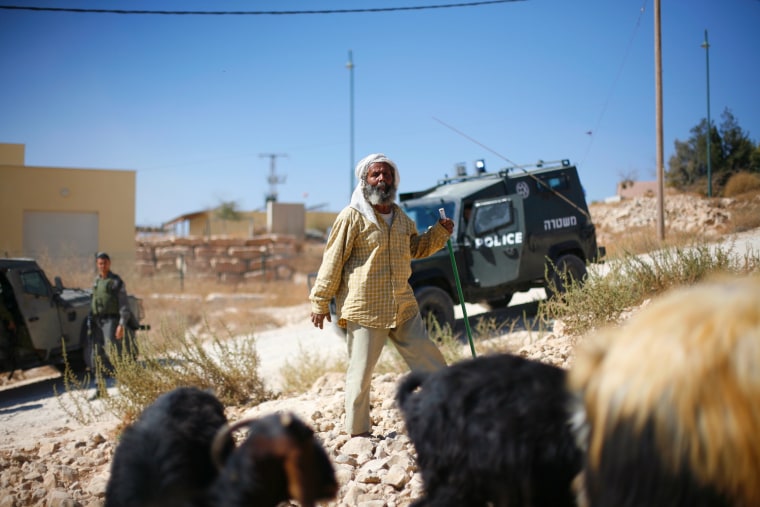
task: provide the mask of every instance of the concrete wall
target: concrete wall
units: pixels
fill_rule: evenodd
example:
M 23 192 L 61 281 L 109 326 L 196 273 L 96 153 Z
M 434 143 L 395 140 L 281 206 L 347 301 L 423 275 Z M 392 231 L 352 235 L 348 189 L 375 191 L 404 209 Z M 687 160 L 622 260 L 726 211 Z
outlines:
M 269 201 L 267 204 L 267 232 L 275 234 L 287 234 L 295 236 L 298 239 L 303 239 L 305 231 L 305 208 L 303 203 L 282 203 Z
M 134 260 L 136 171 L 120 170 L 78 169 L 23 166 L 23 160 L 18 160 L 20 152 L 23 159 L 23 145 L 0 144 L 0 243 L 0 255 L 17 256 L 29 255 L 24 249 L 24 216 L 36 213 L 56 212 L 75 214 L 97 214 L 97 238 L 98 250 L 108 251 L 112 258 Z M 50 251 L 49 255 L 54 256 L 61 252 Z
M 290 264 L 294 256 L 302 247 L 302 243 L 293 235 L 273 235 L 265 234 L 248 238 L 220 237 L 176 237 L 139 241 L 137 245 L 137 271 L 142 276 L 160 276 L 198 278 L 234 284 L 255 280 L 289 279 L 295 270 Z
M 0 166 L 4 165 L 23 166 L 25 162 L 25 144 L 0 143 Z

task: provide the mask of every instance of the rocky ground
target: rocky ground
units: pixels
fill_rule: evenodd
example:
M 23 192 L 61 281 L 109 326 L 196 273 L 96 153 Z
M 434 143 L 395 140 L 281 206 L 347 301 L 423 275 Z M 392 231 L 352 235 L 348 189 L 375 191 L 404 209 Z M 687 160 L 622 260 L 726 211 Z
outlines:
M 723 234 L 731 218 L 731 209 L 736 201 L 730 198 L 705 199 L 686 194 L 668 194 L 664 200 L 663 215 L 667 230 L 704 235 L 709 238 L 714 238 Z M 622 232 L 647 228 L 656 230 L 658 215 L 656 200 L 651 197 L 641 197 L 620 202 L 604 203 L 595 203 L 590 208 L 593 220 L 597 228 L 599 244 L 606 244 Z
M 392 401 L 399 376 L 387 374 L 375 376 L 373 380 L 373 438 L 352 438 L 342 432 L 344 375 L 328 374 L 317 381 L 308 392 L 298 396 L 268 402 L 247 410 L 240 407 L 228 407 L 228 417 L 232 419 L 283 410 L 292 410 L 312 426 L 332 457 L 341 487 L 337 499 L 323 505 L 336 506 L 389 507 L 405 506 L 422 493 L 422 482 L 415 463 L 414 450 L 405 434 L 402 420 Z M 111 460 L 117 440 L 117 421 L 107 418 L 85 428 L 70 420 L 51 422 L 48 428 L 34 427 L 35 435 L 18 435 L 18 445 L 0 449 L 0 507 L 43 506 L 58 507 L 81 506 L 94 507 L 102 505 Z M 670 227 L 679 227 L 686 231 L 712 230 L 719 234 L 723 225 L 730 218 L 729 203 L 722 200 L 710 201 L 686 197 L 668 200 L 667 215 Z M 600 204 L 592 207 L 592 213 L 602 235 L 610 234 L 628 227 L 651 226 L 657 217 L 653 198 L 614 204 Z M 572 363 L 573 341 L 562 333 L 561 325 L 555 325 L 553 331 L 543 336 L 521 341 L 514 351 L 520 355 L 567 368 Z M 504 336 L 495 339 L 511 339 Z
M 322 504 L 330 506 L 395 507 L 405 506 L 422 493 L 422 482 L 415 463 L 414 449 L 405 433 L 400 415 L 393 402 L 399 375 L 390 374 L 376 375 L 372 383 L 373 402 L 371 414 L 373 422 L 373 438 L 351 438 L 343 432 L 343 398 L 344 374 L 331 373 L 320 378 L 306 394 L 267 402 L 247 411 L 239 407 L 229 407 L 228 418 L 232 420 L 284 410 L 292 411 L 312 426 L 333 460 L 340 487 L 337 500 Z M 0 451 L 0 507 L 40 506 L 53 507 L 85 506 L 90 507 L 102 506 L 111 461 L 117 440 L 115 432 L 117 421 L 108 418 L 89 427 L 74 429 L 64 426 L 41 435 L 14 449 Z M 573 351 L 568 338 L 548 335 L 518 351 L 521 355 L 566 367 Z

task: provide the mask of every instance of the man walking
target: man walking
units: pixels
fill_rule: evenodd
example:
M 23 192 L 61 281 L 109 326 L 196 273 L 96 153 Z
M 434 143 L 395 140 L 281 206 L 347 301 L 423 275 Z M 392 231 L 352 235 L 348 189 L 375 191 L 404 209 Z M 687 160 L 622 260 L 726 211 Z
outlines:
M 442 219 L 423 234 L 418 234 L 415 223 L 394 203 L 399 183 L 399 174 L 396 164 L 380 153 L 367 156 L 356 165 L 355 172 L 358 182 L 349 205 L 340 212 L 333 225 L 324 253 L 322 263 L 310 295 L 312 324 L 321 329 L 325 318 L 330 322 L 329 303 L 332 297 L 336 297 L 338 325 L 346 328 L 349 360 L 346 382 L 346 432 L 352 436 L 370 436 L 370 386 L 372 373 L 387 339 L 391 340 L 411 370 L 434 371 L 445 366 L 445 360 L 435 344 L 428 338 L 413 291 L 408 282 L 411 272 L 411 259 L 429 256 L 442 248 L 452 232 L 454 225 L 451 219 Z

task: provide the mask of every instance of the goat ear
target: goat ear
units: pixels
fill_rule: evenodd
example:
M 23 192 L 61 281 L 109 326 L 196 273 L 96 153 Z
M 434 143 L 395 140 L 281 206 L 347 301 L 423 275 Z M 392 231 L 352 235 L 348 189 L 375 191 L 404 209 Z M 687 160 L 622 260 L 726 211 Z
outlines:
M 309 450 L 309 446 L 305 446 L 288 437 L 286 446 L 288 447 L 285 453 L 283 461 L 283 467 L 286 477 L 288 491 L 291 497 L 296 500 L 303 506 L 313 505 L 314 496 L 313 485 L 309 481 L 313 481 L 312 476 L 316 473 L 313 454 Z

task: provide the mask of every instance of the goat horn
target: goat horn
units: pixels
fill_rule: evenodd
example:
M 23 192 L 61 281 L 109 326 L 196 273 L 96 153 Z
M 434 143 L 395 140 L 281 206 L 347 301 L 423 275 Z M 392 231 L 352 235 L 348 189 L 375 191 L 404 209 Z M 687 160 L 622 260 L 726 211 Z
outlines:
M 252 417 L 242 419 L 232 424 L 225 424 L 218 430 L 213 440 L 211 448 L 211 458 L 217 470 L 221 470 L 224 464 L 223 460 L 221 455 L 227 440 L 234 432 L 256 420 L 257 418 Z

